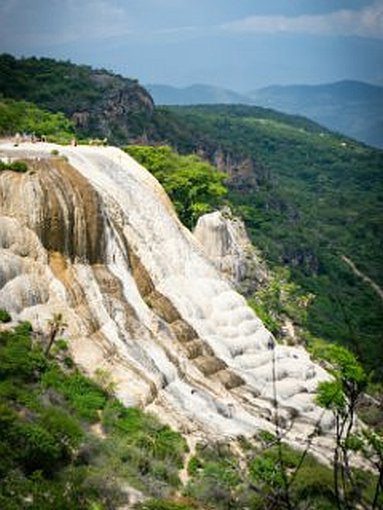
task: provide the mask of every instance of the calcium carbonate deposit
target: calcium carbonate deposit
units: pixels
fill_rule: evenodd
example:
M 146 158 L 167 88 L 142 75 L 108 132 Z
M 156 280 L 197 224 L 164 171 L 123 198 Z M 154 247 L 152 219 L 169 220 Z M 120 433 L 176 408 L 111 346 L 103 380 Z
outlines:
M 158 414 L 162 419 L 186 433 L 216 438 L 253 435 L 259 429 L 275 430 L 273 398 L 277 398 L 280 423 L 288 428 L 286 438 L 295 445 L 304 446 L 303 440 L 320 419 L 324 436 L 316 440 L 314 452 L 325 455 L 326 433 L 331 427 L 331 419 L 313 403 L 317 383 L 329 377 L 324 370 L 312 362 L 304 349 L 277 345 L 260 320 L 207 258 L 197 240 L 179 221 L 167 196 L 153 176 L 125 153 L 115 148 L 93 147 L 64 147 L 47 144 L 24 144 L 19 147 L 4 143 L 0 147 L 0 157 L 28 160 L 30 171 L 25 174 L 3 171 L 0 176 L 0 307 L 8 310 L 15 320 L 29 319 L 37 330 L 46 330 L 48 321 L 54 313 L 62 313 L 68 326 L 65 332 L 75 361 L 91 374 L 98 368 L 109 371 L 115 382 L 118 396 L 128 405 L 140 405 Z M 60 155 L 50 155 L 54 148 Z

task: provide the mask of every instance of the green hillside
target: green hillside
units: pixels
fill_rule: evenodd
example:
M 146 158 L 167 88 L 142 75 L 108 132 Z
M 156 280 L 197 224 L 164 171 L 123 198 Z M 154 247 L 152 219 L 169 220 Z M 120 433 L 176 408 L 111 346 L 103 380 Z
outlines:
M 48 141 L 60 143 L 68 143 L 73 136 L 75 131 L 72 123 L 61 113 L 52 113 L 41 109 L 32 103 L 27 102 L 22 100 L 18 101 L 11 99 L 0 98 L 0 136 L 12 136 L 16 133 L 33 133 L 38 137 L 44 135 Z
M 345 255 L 360 271 L 379 286 L 383 287 L 382 248 L 383 152 L 330 132 L 317 124 L 302 117 L 283 114 L 268 109 L 248 106 L 215 106 L 155 108 L 149 95 L 137 82 L 106 71 L 47 59 L 17 59 L 7 54 L 0 58 L 0 92 L 6 97 L 32 102 L 53 113 L 64 112 L 73 122 L 77 136 L 107 137 L 112 143 L 168 144 L 183 154 L 197 154 L 213 163 L 229 175 L 229 194 L 227 199 L 244 218 L 253 240 L 272 266 L 288 265 L 291 271 L 293 281 L 303 287 L 304 292 L 314 293 L 316 298 L 309 311 L 308 327 L 311 335 L 352 346 L 370 370 L 374 370 L 377 378 L 382 379 L 383 340 L 381 331 L 382 303 L 376 291 L 341 258 Z M 15 109 L 10 126 L 22 108 L 4 100 L 3 104 Z M 194 209 L 192 218 L 182 218 L 187 225 L 192 225 L 199 213 Z M 166 177 L 168 189 L 176 173 L 173 167 Z M 195 196 L 192 203 L 199 204 Z
M 352 260 L 358 269 L 379 285 L 383 286 L 383 271 L 381 255 L 383 250 L 383 152 L 331 133 L 316 124 L 299 117 L 293 117 L 261 108 L 238 106 L 206 106 L 202 107 L 176 107 L 159 112 L 169 120 L 162 123 L 163 137 L 180 151 L 189 152 L 196 151 L 215 162 L 219 153 L 231 173 L 229 199 L 245 219 L 254 243 L 259 247 L 272 265 L 288 264 L 295 281 L 317 296 L 309 314 L 309 328 L 312 334 L 352 346 L 379 378 L 383 376 L 380 360 L 383 359 L 383 339 L 381 330 L 382 302 L 375 290 L 352 272 L 350 267 L 340 258 L 344 255 Z
M 270 107 L 287 113 L 304 115 L 332 129 L 377 147 L 383 148 L 383 88 L 372 84 L 349 80 L 320 85 L 303 85 L 271 86 L 248 93 L 254 104 Z
M 137 81 L 119 76 L 104 69 L 95 70 L 85 65 L 75 65 L 68 61 L 58 61 L 47 58 L 24 58 L 18 59 L 4 53 L 0 57 L 0 94 L 7 98 L 29 101 L 50 112 L 63 112 L 75 125 L 80 136 L 107 137 L 111 143 L 124 143 L 128 139 L 134 139 L 142 135 L 151 118 L 153 110 L 153 102 L 146 90 L 139 85 Z
M 32 331 L 29 323 L 25 322 L 0 331 L 0 506 L 2 510 L 113 510 L 119 508 L 132 508 L 127 498 L 132 488 L 140 491 L 146 501 L 133 507 L 137 510 L 241 510 L 245 508 L 264 510 L 269 508 L 290 509 L 302 505 L 317 510 L 337 508 L 331 469 L 318 463 L 309 452 L 302 453 L 292 449 L 269 432 L 258 431 L 252 440 L 241 439 L 237 447 L 242 453 L 241 461 L 234 455 L 228 442 L 200 442 L 188 460 L 188 444 L 181 434 L 160 423 L 157 418 L 137 408 L 125 407 L 114 397 L 110 374 L 102 370 L 96 371 L 95 382 L 84 375 L 70 357 L 67 344 L 63 339 L 56 339 L 48 355 L 45 336 Z M 359 491 L 348 491 L 349 503 L 371 508 L 378 480 L 375 475 L 352 469 Z M 179 474 L 181 467 L 187 467 L 189 481 L 182 486 Z M 0 310 L 0 323 L 11 319 L 4 310 Z

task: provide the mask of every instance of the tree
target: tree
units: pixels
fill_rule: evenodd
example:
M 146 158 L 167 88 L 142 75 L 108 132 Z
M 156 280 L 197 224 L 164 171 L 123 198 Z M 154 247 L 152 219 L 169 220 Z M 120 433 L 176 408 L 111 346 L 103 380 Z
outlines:
M 226 175 L 219 171 L 196 155 L 183 156 L 176 153 L 168 146 L 129 146 L 124 149 L 134 158 L 146 168 L 157 178 L 168 194 L 174 205 L 180 220 L 189 228 L 193 228 L 199 217 L 222 204 L 222 199 L 228 193 L 224 183 Z
M 383 441 L 378 435 L 366 429 L 361 433 L 354 434 L 356 411 L 358 403 L 367 384 L 367 376 L 355 356 L 345 348 L 338 346 L 330 346 L 327 350 L 325 357 L 333 365 L 332 373 L 334 380 L 324 382 L 319 385 L 317 399 L 318 404 L 333 413 L 335 421 L 335 440 L 333 470 L 334 486 L 338 509 L 351 509 L 357 504 L 364 504 L 350 461 L 350 452 L 360 452 L 367 459 L 371 460 L 373 466 L 378 472 L 378 479 L 372 508 L 377 508 L 379 496 L 382 489 L 383 475 Z
M 63 332 L 67 326 L 67 324 L 64 320 L 62 313 L 55 313 L 52 318 L 48 322 L 49 327 L 48 340 L 48 344 L 45 353 L 46 356 L 48 356 L 51 348 L 58 334 Z

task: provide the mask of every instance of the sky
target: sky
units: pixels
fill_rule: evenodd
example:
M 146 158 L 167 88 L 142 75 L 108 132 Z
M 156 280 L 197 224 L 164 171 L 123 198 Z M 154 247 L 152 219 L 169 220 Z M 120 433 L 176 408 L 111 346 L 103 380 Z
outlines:
M 359 80 L 383 85 L 383 0 L 126 0 L 0 0 L 0 51 L 20 56 L 46 56 L 105 68 L 139 80 L 142 84 L 153 83 L 186 86 L 196 83 L 205 83 L 244 92 L 272 84 L 326 83 L 346 79 Z

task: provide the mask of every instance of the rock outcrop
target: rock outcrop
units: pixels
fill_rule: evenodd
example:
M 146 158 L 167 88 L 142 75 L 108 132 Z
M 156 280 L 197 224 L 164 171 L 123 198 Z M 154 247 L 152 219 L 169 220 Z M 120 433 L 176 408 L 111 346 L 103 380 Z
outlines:
M 141 405 L 159 414 L 161 418 L 184 432 L 215 438 L 253 435 L 259 429 L 273 430 L 274 400 L 278 401 L 280 424 L 286 424 L 286 439 L 295 445 L 303 447 L 306 438 L 320 419 L 323 432 L 331 429 L 331 418 L 313 403 L 317 383 L 330 377 L 321 367 L 313 363 L 304 349 L 276 345 L 273 338 L 244 300 L 216 270 L 192 235 L 179 221 L 167 196 L 153 176 L 126 154 L 114 148 L 88 147 L 60 147 L 47 144 L 26 144 L 20 147 L 1 144 L 0 156 L 29 160 L 30 171 L 24 175 L 6 171 L 0 173 L 0 307 L 7 309 L 15 319 L 29 319 L 35 328 L 43 330 L 54 313 L 62 313 L 68 325 L 66 332 L 75 361 L 91 374 L 100 366 L 111 373 L 116 384 L 118 396 L 128 405 Z M 331 438 L 327 435 L 314 441 L 313 452 L 323 457 Z M 58 150 L 65 159 L 50 156 L 52 149 Z M 294 417 L 294 427 L 287 426 Z
M 103 69 L 96 70 L 84 65 L 76 65 L 68 61 L 64 62 L 46 58 L 25 58 L 17 59 L 10 55 L 2 54 L 0 58 L 0 93 L 9 98 L 27 100 L 50 112 L 62 112 L 74 122 L 78 132 L 86 136 L 107 138 L 114 143 L 125 143 L 129 140 L 139 140 L 145 137 L 151 121 L 154 110 L 154 104 L 150 95 L 136 80 L 123 77 Z
M 207 256 L 221 273 L 237 288 L 239 292 L 245 295 L 250 295 L 260 286 L 268 280 L 267 268 L 259 253 L 252 244 L 247 234 L 245 226 L 243 222 L 240 218 L 233 216 L 229 208 L 224 208 L 223 210 L 203 215 L 198 221 L 194 231 L 195 238 L 201 243 Z

